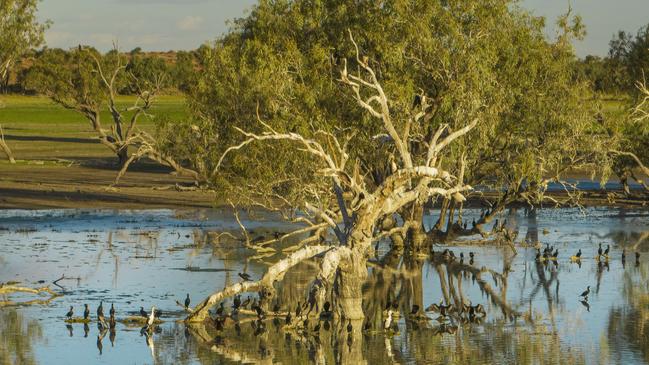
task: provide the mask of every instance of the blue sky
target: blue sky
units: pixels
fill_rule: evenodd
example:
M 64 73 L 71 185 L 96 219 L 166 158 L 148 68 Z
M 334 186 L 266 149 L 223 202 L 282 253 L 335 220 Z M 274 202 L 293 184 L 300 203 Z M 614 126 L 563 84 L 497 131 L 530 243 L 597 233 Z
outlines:
M 51 19 L 54 23 L 46 35 L 48 46 L 67 48 L 82 44 L 89 44 L 104 50 L 111 48 L 113 41 L 118 40 L 120 49 L 129 50 L 138 46 L 146 50 L 162 51 L 197 48 L 200 44 L 213 39 L 228 29 L 227 21 L 244 15 L 257 0 L 43 0 L 40 6 L 39 15 L 41 19 Z M 589 54 L 605 55 L 612 35 L 620 29 L 635 33 L 637 29 L 649 23 L 649 0 L 570 0 L 574 11 L 582 16 L 587 26 L 588 35 L 585 40 L 575 45 L 578 55 L 583 56 Z M 537 14 L 548 17 L 548 25 L 552 25 L 557 16 L 568 9 L 569 0 L 522 0 L 522 5 Z M 548 34 L 553 34 L 553 28 L 548 28 Z

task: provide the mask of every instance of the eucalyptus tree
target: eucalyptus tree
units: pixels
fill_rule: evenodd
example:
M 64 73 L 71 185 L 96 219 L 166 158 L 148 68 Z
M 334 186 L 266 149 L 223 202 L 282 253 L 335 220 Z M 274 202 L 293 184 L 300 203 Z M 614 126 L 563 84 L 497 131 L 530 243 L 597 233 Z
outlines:
M 23 54 L 29 50 L 44 44 L 44 39 L 43 35 L 50 22 L 38 23 L 36 16 L 38 0 L 3 0 L 0 5 L 0 89 L 4 90 L 7 86 L 9 82 L 10 71 Z M 0 126 L 0 147 L 6 155 L 11 163 L 15 162 L 11 151 L 5 141 Z
M 561 32 L 551 41 L 544 34 L 544 19 L 531 16 L 511 0 L 419 2 L 404 0 L 382 1 L 260 1 L 247 18 L 237 20 L 229 33 L 202 50 L 196 84 L 188 96 L 194 119 L 161 123 L 159 141 L 167 153 L 190 163 L 204 179 L 215 183 L 225 196 L 244 206 L 254 203 L 245 190 L 254 190 L 267 197 L 288 196 L 287 205 L 305 198 L 300 185 L 314 181 L 310 159 L 296 157 L 295 152 L 284 144 L 275 145 L 272 151 L 262 145 L 249 146 L 247 153 L 232 156 L 216 168 L 225 149 L 241 140 L 239 129 L 259 133 L 265 129 L 256 122 L 260 119 L 277 130 L 302 134 L 355 132 L 347 147 L 351 157 L 366 173 L 367 183 L 378 187 L 403 162 L 399 145 L 367 111 L 355 107 L 338 80 L 343 61 L 354 57 L 354 50 L 345 39 L 348 28 L 357 37 L 359 47 L 390 97 L 390 108 L 400 113 L 419 111 L 425 103 L 424 117 L 417 123 L 396 119 L 394 128 L 412 137 L 410 154 L 425 158 L 428 140 L 443 126 L 443 136 L 461 128 L 469 121 L 480 120 L 472 137 L 452 145 L 446 157 L 435 162 L 442 168 L 457 175 L 463 172 L 466 183 L 490 189 L 498 196 L 487 204 L 494 206 L 472 227 L 463 228 L 460 211 L 463 203 L 440 198 L 443 214 L 428 237 L 441 240 L 458 234 L 488 234 L 482 227 L 514 200 L 534 205 L 548 198 L 544 193 L 551 182 L 563 183 L 564 174 L 573 170 L 609 165 L 595 120 L 596 109 L 591 105 L 588 84 L 577 81 L 571 40 L 584 34 L 579 17 L 563 16 L 559 22 Z M 398 212 L 404 219 L 421 222 L 424 202 L 416 202 Z M 386 216 L 384 228 L 394 228 L 397 220 Z M 393 236 L 396 245 L 405 237 Z
M 64 108 L 78 112 L 85 117 L 96 134 L 99 142 L 106 146 L 117 157 L 120 170 L 115 180 L 116 184 L 132 162 L 143 157 L 147 157 L 161 164 L 172 168 L 181 174 L 196 177 L 196 172 L 185 168 L 172 157 L 160 152 L 156 139 L 145 131 L 138 128 L 138 121 L 144 117 L 151 117 L 150 111 L 158 95 L 165 86 L 165 73 L 147 69 L 147 64 L 156 62 L 144 60 L 130 63 L 127 58 L 116 50 L 103 54 L 92 48 L 79 46 L 69 50 L 55 49 L 45 49 L 38 54 L 26 78 L 26 86 L 46 96 Z M 120 92 L 134 94 L 135 98 L 132 104 L 119 101 Z M 110 126 L 104 126 L 102 116 L 107 112 L 109 116 Z M 129 155 L 129 148 L 136 150 Z

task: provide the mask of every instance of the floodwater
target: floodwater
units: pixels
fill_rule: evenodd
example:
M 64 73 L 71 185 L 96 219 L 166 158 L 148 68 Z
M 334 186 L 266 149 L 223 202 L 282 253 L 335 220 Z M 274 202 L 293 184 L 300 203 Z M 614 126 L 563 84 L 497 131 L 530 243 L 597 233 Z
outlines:
M 49 286 L 62 296 L 50 299 L 48 295 L 14 294 L 0 297 L 0 364 L 235 364 L 239 363 L 460 364 L 582 364 L 649 364 L 649 211 L 594 208 L 583 211 L 575 209 L 542 210 L 533 218 L 520 211 L 507 212 L 507 226 L 519 230 L 519 240 L 539 241 L 559 249 L 558 265 L 535 263 L 535 249 L 519 247 L 517 256 L 507 248 L 469 245 L 435 246 L 436 252 L 448 248 L 466 257 L 463 263 L 426 258 L 404 258 L 382 244 L 371 264 L 364 292 L 364 310 L 373 330 L 348 339 L 345 327 L 326 322 L 318 332 L 301 333 L 281 331 L 283 321 L 268 320 L 263 331 L 244 318 L 238 326 L 226 321 L 225 331 L 218 332 L 212 327 L 187 327 L 180 321 L 185 315 L 179 305 L 189 293 L 193 305 L 223 286 L 240 281 L 237 274 L 244 271 L 257 279 L 279 255 L 262 257 L 217 234 L 224 231 L 237 232 L 238 226 L 231 213 L 217 210 L 99 211 L 90 210 L 0 211 L 0 282 L 16 282 L 25 287 Z M 81 316 L 84 302 L 90 305 L 92 318 L 101 300 L 106 313 L 114 302 L 118 319 L 137 314 L 140 308 L 161 308 L 163 322 L 151 337 L 140 333 L 140 327 L 118 323 L 115 331 L 101 331 L 96 323 L 67 325 L 64 321 L 69 306 L 74 306 L 75 316 Z M 483 320 L 464 323 L 455 318 L 438 322 L 439 313 L 427 312 L 429 319 L 407 319 L 414 303 L 424 308 L 441 300 L 482 304 L 487 314 Z M 317 266 L 312 262 L 300 265 L 286 275 L 284 284 L 278 287 L 279 306 L 292 308 L 303 299 Z M 252 237 L 287 231 L 290 227 L 269 216 L 243 217 Z M 380 332 L 387 298 L 399 302 L 398 331 Z M 595 259 L 598 244 L 611 247 L 609 265 L 598 264 Z M 569 257 L 581 249 L 583 253 L 581 264 L 571 263 Z M 582 303 L 579 296 L 590 285 L 589 301 Z M 480 211 L 465 211 L 465 219 L 472 220 Z M 475 262 L 468 263 L 468 252 L 475 252 Z M 626 263 L 621 262 L 622 249 L 627 248 Z M 434 213 L 426 218 L 428 226 L 435 220 Z M 637 265 L 634 250 L 643 252 Z

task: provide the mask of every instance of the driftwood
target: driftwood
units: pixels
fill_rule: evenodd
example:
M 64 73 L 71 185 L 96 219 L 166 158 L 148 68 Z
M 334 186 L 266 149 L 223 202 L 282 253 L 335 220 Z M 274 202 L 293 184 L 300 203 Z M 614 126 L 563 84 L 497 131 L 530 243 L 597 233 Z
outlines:
M 20 292 L 23 293 L 27 293 L 39 295 L 44 294 L 49 294 L 49 298 L 45 299 L 36 299 L 24 302 L 15 302 L 7 300 L 0 301 L 0 307 L 9 306 L 16 306 L 41 305 L 46 304 L 50 302 L 56 298 L 63 295 L 52 290 L 48 286 L 37 288 L 33 288 L 23 287 L 12 285 L 4 285 L 0 287 L 0 295 L 7 295 Z

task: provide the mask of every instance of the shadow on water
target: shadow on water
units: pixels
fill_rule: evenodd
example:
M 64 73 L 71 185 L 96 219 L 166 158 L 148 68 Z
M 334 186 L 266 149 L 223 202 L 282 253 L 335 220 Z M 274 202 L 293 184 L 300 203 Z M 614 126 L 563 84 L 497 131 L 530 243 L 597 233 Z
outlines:
M 50 274 L 49 282 L 64 273 L 67 278 L 59 283 L 66 294 L 42 306 L 0 307 L 0 358 L 2 364 L 61 363 L 153 363 L 157 364 L 272 363 L 296 364 L 307 363 L 363 364 L 421 363 L 480 364 L 504 363 L 565 364 L 600 363 L 649 364 L 649 252 L 649 225 L 643 212 L 624 214 L 614 210 L 594 209 L 583 215 L 571 210 L 508 213 L 508 225 L 519 233 L 521 245 L 516 256 L 506 247 L 475 246 L 464 241 L 448 246 L 433 245 L 433 252 L 416 258 L 391 249 L 389 241 L 382 242 L 368 266 L 368 277 L 363 289 L 364 323 L 355 323 L 333 320 L 324 313 L 319 320 L 311 318 L 305 330 L 286 327 L 286 313 L 301 305 L 318 270 L 318 259 L 298 265 L 286 274 L 269 306 L 281 314 L 258 320 L 252 311 L 229 317 L 223 323 L 183 324 L 184 311 L 175 304 L 190 293 L 193 304 L 215 290 L 239 281 L 239 271 L 258 277 L 281 256 L 256 256 L 220 233 L 237 228 L 224 214 L 211 212 L 191 214 L 193 220 L 166 211 L 71 214 L 58 212 L 35 220 L 14 217 L 3 221 L 0 237 L 6 244 L 0 248 L 0 282 L 15 280 L 30 284 Z M 162 309 L 161 323 L 150 330 L 142 329 L 143 317 L 134 323 L 125 320 L 139 316 L 139 307 Z M 113 329 L 98 324 L 93 313 L 101 300 L 106 313 L 114 302 L 119 320 Z M 63 314 L 74 305 L 75 317 L 81 315 L 84 302 L 91 306 L 91 323 L 63 323 Z M 270 235 L 284 228 L 279 223 L 267 221 L 250 224 L 252 237 Z M 535 246 L 559 251 L 558 261 L 537 261 Z M 598 244 L 611 245 L 609 262 L 595 260 Z M 584 254 L 578 263 L 570 259 L 580 248 Z M 224 303 L 224 313 L 232 313 L 232 299 Z M 634 251 L 642 252 L 644 260 L 635 263 Z M 590 285 L 588 298 L 579 296 Z M 19 296 L 11 299 L 17 302 L 31 299 Z M 255 293 L 241 297 L 255 301 Z

